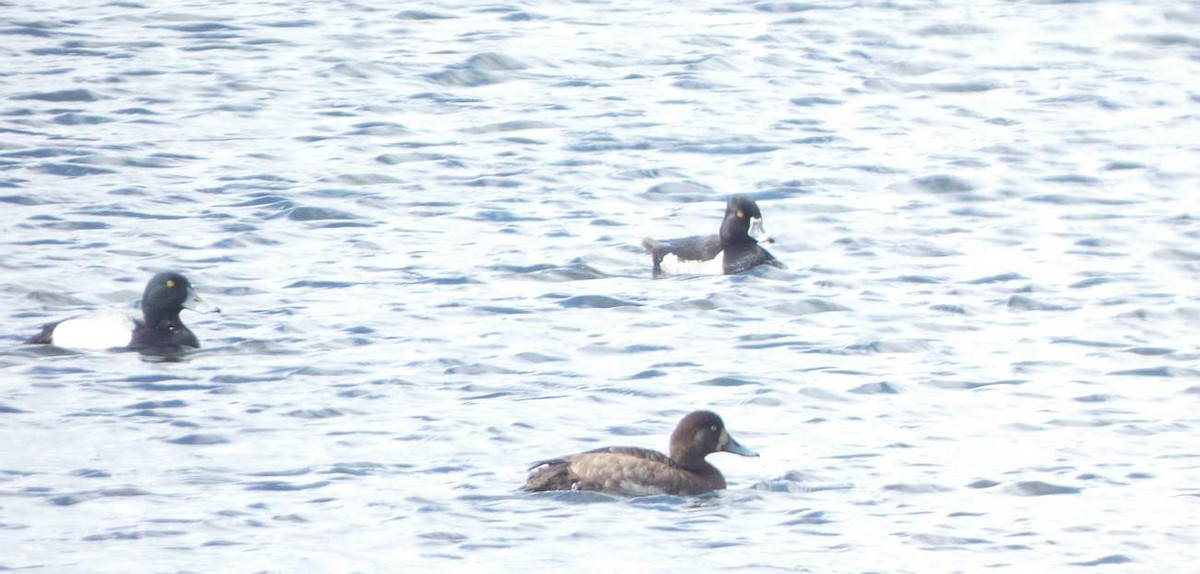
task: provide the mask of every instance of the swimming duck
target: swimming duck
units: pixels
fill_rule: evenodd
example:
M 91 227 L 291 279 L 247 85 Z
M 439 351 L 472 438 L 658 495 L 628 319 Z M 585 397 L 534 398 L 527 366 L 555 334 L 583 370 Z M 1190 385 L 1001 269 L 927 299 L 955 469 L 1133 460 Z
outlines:
M 152 277 L 145 287 L 141 303 L 143 317 L 138 319 L 122 314 L 93 314 L 76 317 L 45 325 L 40 333 L 26 342 L 33 344 L 52 344 L 59 347 L 81 349 L 100 349 L 123 348 L 136 349 L 152 347 L 200 347 L 198 339 L 180 320 L 179 313 L 185 308 L 203 313 L 220 311 L 219 309 L 203 301 L 196 293 L 187 278 L 177 272 L 161 272 Z
M 718 235 L 712 235 L 660 241 L 649 238 L 643 239 L 643 246 L 651 252 L 655 274 L 736 274 L 764 264 L 784 268 L 781 262 L 759 245 L 758 240 L 764 236 L 761 211 L 754 200 L 745 195 L 734 195 L 728 199 L 725 215 Z
M 717 468 L 705 460 L 706 455 L 720 451 L 729 452 L 743 456 L 758 457 L 757 453 L 739 444 L 727 431 L 721 418 L 711 411 L 694 411 L 680 421 L 671 435 L 669 456 L 653 450 L 635 447 L 607 447 L 535 463 L 522 490 L 529 491 L 575 490 L 594 491 L 630 496 L 642 496 L 660 494 L 691 496 L 726 488 L 725 479 Z

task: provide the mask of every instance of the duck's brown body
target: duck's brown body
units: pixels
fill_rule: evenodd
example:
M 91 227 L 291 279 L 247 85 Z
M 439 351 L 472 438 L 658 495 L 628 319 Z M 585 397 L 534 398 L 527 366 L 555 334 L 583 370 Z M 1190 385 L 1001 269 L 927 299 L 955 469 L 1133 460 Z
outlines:
M 607 447 L 535 463 L 524 487 L 526 491 L 570 490 L 596 491 L 627 496 L 639 496 L 661 494 L 692 496 L 726 488 L 726 481 L 718 469 L 703 458 L 712 452 L 725 451 L 748 456 L 758 456 L 739 444 L 725 431 L 723 423 L 716 414 L 706 411 L 698 411 L 690 414 L 681 421 L 672 435 L 670 456 L 649 449 L 634 447 Z

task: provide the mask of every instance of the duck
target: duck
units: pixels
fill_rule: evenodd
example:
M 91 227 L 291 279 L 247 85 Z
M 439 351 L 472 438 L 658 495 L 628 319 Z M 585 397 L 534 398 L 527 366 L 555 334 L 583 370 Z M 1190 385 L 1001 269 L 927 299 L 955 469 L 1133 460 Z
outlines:
M 724 218 L 718 234 L 660 241 L 650 238 L 644 239 L 642 244 L 652 255 L 653 270 L 656 276 L 663 274 L 737 274 L 762 265 L 785 268 L 784 264 L 759 245 L 759 240 L 765 237 L 761 212 L 756 202 L 748 195 L 738 194 L 728 199 Z
M 219 308 L 209 304 L 199 297 L 188 279 L 178 272 L 169 271 L 155 274 L 147 283 L 141 300 L 142 318 L 135 318 L 125 314 L 99 313 L 70 318 L 44 325 L 39 333 L 26 342 L 30 344 L 48 344 L 64 348 L 94 350 L 121 348 L 130 349 L 177 347 L 200 347 L 199 338 L 180 321 L 180 311 L 185 308 L 203 313 L 220 312 Z
M 671 495 L 680 496 L 695 496 L 726 488 L 726 482 L 720 471 L 706 460 L 707 455 L 717 452 L 727 452 L 749 457 L 758 457 L 757 453 L 737 442 L 728 432 L 720 416 L 711 411 L 700 410 L 689 413 L 680 420 L 670 438 L 669 456 L 647 448 L 619 446 L 600 448 L 576 454 L 540 461 L 529 467 L 530 474 L 522 490 L 529 492 L 556 491 L 594 491 L 623 496 Z

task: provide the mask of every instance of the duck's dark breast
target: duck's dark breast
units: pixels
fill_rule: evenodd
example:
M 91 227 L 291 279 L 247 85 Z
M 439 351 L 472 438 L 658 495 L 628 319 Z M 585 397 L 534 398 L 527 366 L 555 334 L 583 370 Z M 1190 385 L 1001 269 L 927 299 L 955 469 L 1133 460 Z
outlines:
M 727 248 L 724 254 L 724 270 L 726 274 L 733 274 L 740 273 L 761 265 L 769 265 L 781 268 L 786 267 L 767 251 L 755 243 L 747 243 Z

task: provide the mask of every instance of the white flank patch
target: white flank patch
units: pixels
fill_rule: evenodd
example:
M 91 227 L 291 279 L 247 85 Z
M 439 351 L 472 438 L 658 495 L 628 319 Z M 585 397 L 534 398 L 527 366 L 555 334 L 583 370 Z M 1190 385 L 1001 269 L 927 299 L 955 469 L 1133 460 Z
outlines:
M 705 261 L 695 260 L 683 260 L 672 254 L 667 254 L 660 263 L 660 267 L 665 273 L 680 275 L 724 275 L 723 260 L 723 251 L 717 253 L 713 259 Z
M 130 316 L 119 314 L 106 314 L 102 315 L 92 315 L 65 320 L 56 326 L 52 335 L 52 344 L 60 347 L 69 348 L 99 350 L 126 346 L 130 344 L 135 323 Z

